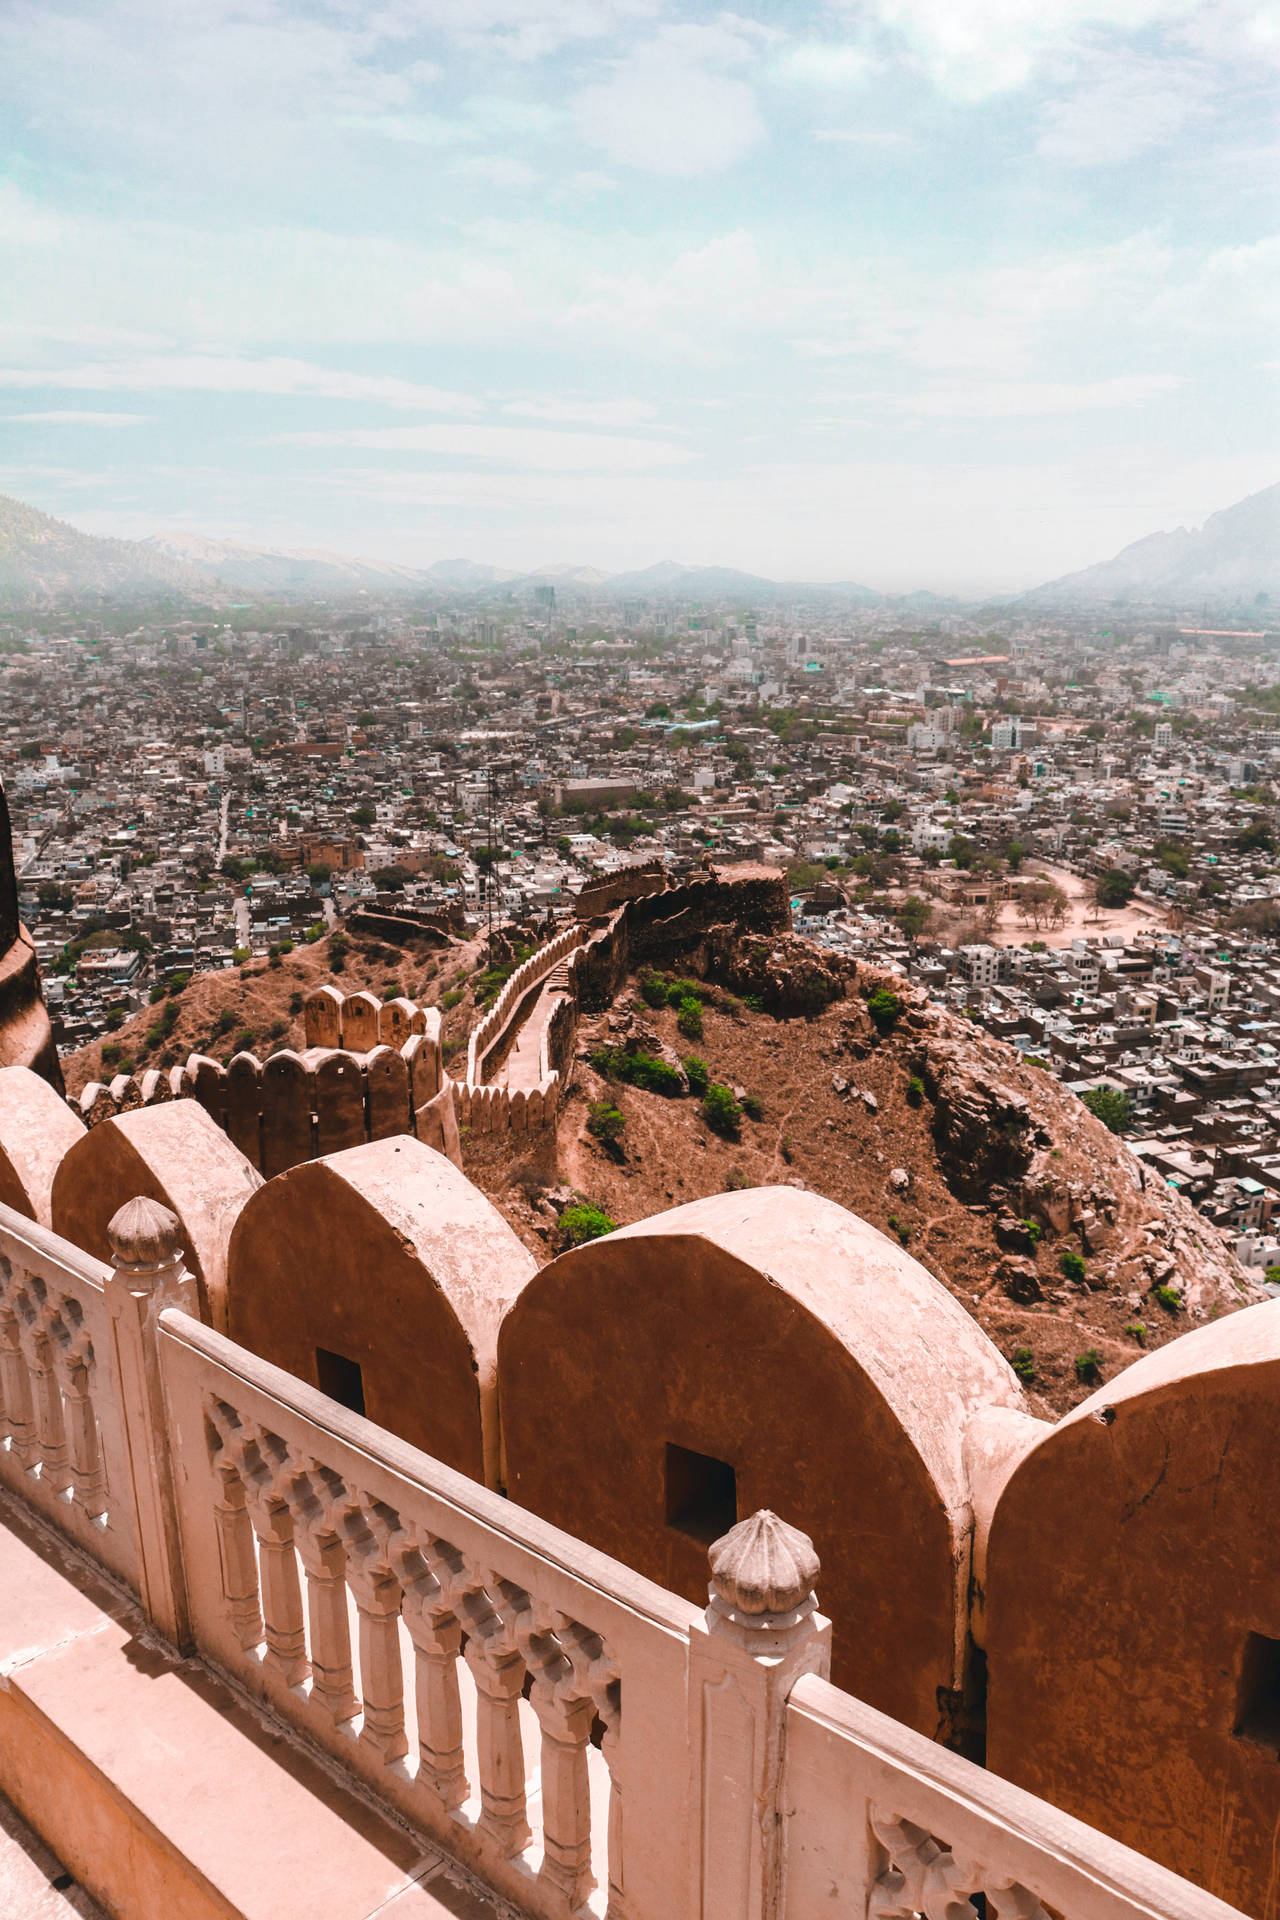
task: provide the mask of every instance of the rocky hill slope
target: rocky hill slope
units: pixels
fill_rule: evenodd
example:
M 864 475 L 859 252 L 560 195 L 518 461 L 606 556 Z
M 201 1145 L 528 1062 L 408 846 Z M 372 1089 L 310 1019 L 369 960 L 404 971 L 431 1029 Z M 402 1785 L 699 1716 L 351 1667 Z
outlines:
M 100 538 L 84 534 L 68 524 L 9 497 L 0 495 L 0 605 L 42 605 L 70 599 L 90 601 L 147 592 L 189 593 L 205 586 L 203 576 L 179 557 L 161 552 L 145 543 Z
M 1219 1238 L 1183 1199 L 1156 1179 L 1056 1080 L 974 1026 L 903 986 L 789 936 L 779 941 L 711 939 L 698 964 L 728 986 L 703 984 L 702 1037 L 682 1036 L 674 1009 L 647 1006 L 638 979 L 627 980 L 610 1009 L 580 1022 L 576 1072 L 552 1142 L 519 1135 L 463 1140 L 467 1168 L 542 1260 L 558 1250 L 560 1213 L 574 1195 L 597 1203 L 618 1225 L 727 1188 L 774 1183 L 813 1188 L 897 1236 L 963 1303 L 1018 1368 L 1045 1413 L 1061 1412 L 1151 1348 L 1258 1297 Z M 138 1067 L 172 1063 L 196 1049 L 226 1060 L 244 1045 L 259 1055 L 302 1042 L 302 997 L 322 980 L 446 1004 L 445 1048 L 456 1056 L 475 1017 L 475 987 L 488 961 L 482 940 L 417 957 L 355 934 L 336 968 L 330 939 L 239 970 L 195 976 L 176 996 L 172 1030 L 151 1042 L 164 1005 L 140 1013 L 106 1043 Z M 709 1129 L 696 1096 L 650 1093 L 619 1078 L 615 1061 L 630 1050 L 678 1063 L 696 1054 L 713 1079 L 759 1101 L 758 1119 L 744 1114 L 733 1138 Z M 119 1059 L 99 1042 L 63 1060 L 69 1091 L 116 1071 Z M 904 1002 L 888 1033 L 878 1032 L 865 997 L 884 983 Z M 620 1137 L 603 1143 L 592 1132 L 593 1109 L 607 1105 L 623 1115 Z M 841 995 L 813 1018 L 760 1010 L 816 1002 L 833 991 Z
M 1155 533 L 1128 546 L 1115 558 L 1051 582 L 1022 597 L 1029 603 L 1080 607 L 1126 601 L 1156 604 L 1272 605 L 1280 599 L 1280 487 L 1280 483 L 1210 516 L 1202 528 Z
M 702 1039 L 684 1039 L 671 1009 L 652 1011 L 632 990 L 580 1031 L 580 1068 L 559 1122 L 560 1189 L 546 1194 L 520 1170 L 478 1165 L 474 1171 L 531 1247 L 555 1248 L 558 1212 L 571 1190 L 599 1204 L 619 1224 L 726 1188 L 772 1183 L 810 1187 L 897 1236 L 971 1312 L 1021 1373 L 1046 1413 L 1062 1412 L 1153 1346 L 1259 1297 L 1219 1237 L 1177 1193 L 1146 1175 L 1135 1157 L 1054 1078 L 960 1017 L 905 992 L 903 1011 L 888 1035 L 877 1032 L 862 996 L 877 980 L 851 970 L 848 995 L 814 1018 L 774 1018 L 716 990 L 704 1005 Z M 695 1052 L 713 1078 L 761 1101 L 759 1120 L 743 1117 L 736 1138 L 721 1138 L 705 1124 L 695 1098 L 663 1098 L 595 1070 L 589 1056 L 628 1046 L 675 1060 Z M 603 1145 L 591 1133 L 592 1107 L 608 1102 L 625 1116 L 619 1141 Z

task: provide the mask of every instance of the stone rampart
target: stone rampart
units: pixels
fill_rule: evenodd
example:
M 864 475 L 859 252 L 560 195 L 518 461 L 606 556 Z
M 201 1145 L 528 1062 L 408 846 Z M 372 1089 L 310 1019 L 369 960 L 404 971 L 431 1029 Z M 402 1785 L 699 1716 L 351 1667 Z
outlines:
M 661 857 L 625 868 L 600 880 L 584 884 L 573 900 L 575 913 L 579 921 L 590 920 L 611 912 L 625 901 L 665 890 L 670 884 L 670 877 Z
M 118 1076 L 108 1085 L 91 1081 L 72 1105 L 89 1129 L 133 1111 L 179 1099 L 195 1099 L 266 1179 L 301 1163 L 352 1146 L 400 1134 L 416 1135 L 456 1160 L 456 1131 L 441 1113 L 441 1097 L 451 1086 L 441 1073 L 439 1049 L 429 1034 L 412 1033 L 399 1048 L 381 1043 L 362 1054 L 324 1047 L 279 1051 L 261 1062 L 251 1053 L 236 1054 L 227 1066 L 197 1053 L 170 1070 Z
M 470 1087 L 484 1086 L 487 1079 L 487 1063 L 497 1050 L 513 1017 L 532 988 L 547 977 L 580 944 L 581 931 L 575 926 L 564 930 L 538 949 L 511 974 L 491 1007 L 472 1030 L 468 1042 L 466 1081 Z

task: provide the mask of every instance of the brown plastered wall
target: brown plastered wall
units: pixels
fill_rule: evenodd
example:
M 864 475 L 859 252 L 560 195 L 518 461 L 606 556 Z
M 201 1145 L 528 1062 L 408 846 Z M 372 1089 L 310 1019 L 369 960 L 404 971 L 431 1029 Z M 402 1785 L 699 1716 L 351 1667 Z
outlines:
M 195 1101 L 187 1100 L 131 1112 L 101 1124 L 82 1136 L 63 1157 L 53 1181 L 52 1229 L 98 1259 L 111 1260 L 107 1226 L 118 1208 L 137 1195 L 147 1196 L 170 1208 L 181 1222 L 187 1262 L 197 1281 L 202 1319 L 225 1332 L 227 1248 L 238 1212 L 262 1183 L 260 1175 Z
M 27 1066 L 0 1067 L 0 1201 L 47 1228 L 52 1226 L 52 1187 L 57 1168 L 66 1152 L 85 1134 L 85 1126 L 58 1092 Z
M 1274 1520 L 1280 1491 L 1280 1304 L 1267 1304 L 1194 1332 L 1138 1363 L 1046 1433 L 1014 1472 L 997 1503 L 986 1558 L 989 1764 L 994 1770 L 1188 1877 L 1259 1920 L 1274 1920 L 1280 1908 L 1280 1725 L 1264 1744 L 1237 1735 L 1247 1635 L 1280 1641 L 1280 1536 Z
M 536 1264 L 492 1205 L 441 1155 L 408 1136 L 360 1147 L 294 1168 L 263 1187 L 235 1225 L 228 1263 L 229 1334 L 255 1353 L 318 1387 L 317 1347 L 360 1364 L 367 1417 L 482 1483 L 496 1481 L 498 1452 L 495 1379 L 498 1324 Z
M 696 1603 L 706 1599 L 707 1547 L 666 1522 L 666 1443 L 729 1463 L 736 1471 L 738 1517 L 768 1506 L 812 1536 L 822 1562 L 819 1602 L 834 1621 L 833 1678 L 840 1685 L 930 1736 L 948 1733 L 948 1696 L 962 1684 L 966 1644 L 967 1514 L 955 1483 L 942 1486 L 907 1423 L 849 1346 L 788 1291 L 786 1253 L 768 1274 L 697 1234 L 679 1232 L 679 1219 L 716 1203 L 703 1202 L 670 1216 L 670 1230 L 618 1234 L 563 1256 L 528 1285 L 502 1325 L 499 1384 L 508 1491 L 514 1499 Z M 889 1370 L 926 1372 L 932 1362 L 910 1313 L 904 1313 L 902 1353 L 890 1357 Z M 958 1426 L 961 1395 L 931 1408 L 928 1381 L 911 1388 L 919 1403 L 912 1424 Z M 775 1188 L 732 1199 L 788 1209 L 815 1198 Z M 1017 1400 L 995 1355 L 990 1383 L 977 1382 L 974 1398 Z M 942 1345 L 933 1365 L 964 1375 L 967 1356 Z M 935 1332 L 944 1343 L 959 1309 L 947 1298 Z

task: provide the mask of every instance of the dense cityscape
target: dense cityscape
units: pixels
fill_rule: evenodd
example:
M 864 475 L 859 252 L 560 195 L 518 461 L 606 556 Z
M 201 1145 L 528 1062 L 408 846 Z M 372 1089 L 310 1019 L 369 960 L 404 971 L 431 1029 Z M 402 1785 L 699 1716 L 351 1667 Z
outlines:
M 33 931 L 63 1054 L 103 1037 L 194 971 L 233 967 L 331 932 L 355 912 L 393 908 L 457 938 L 505 924 L 549 928 L 570 915 L 576 890 L 631 863 L 765 862 L 787 869 L 797 929 L 826 946 L 899 968 L 1086 1095 L 1144 1159 L 1232 1235 L 1247 1265 L 1280 1262 L 1270 1223 L 1280 1194 L 1280 898 L 1271 774 L 1280 755 L 1280 649 L 1269 631 L 1110 620 L 946 617 L 912 625 L 899 608 L 777 611 L 643 604 L 613 614 L 544 589 L 532 608 L 491 597 L 465 609 L 309 608 L 309 624 L 263 625 L 261 611 L 159 624 L 49 617 L 0 629 L 5 725 L 0 765 L 14 818 L 23 918 Z M 162 1025 L 147 1062 L 107 1056 L 110 1065 L 172 1065 Z

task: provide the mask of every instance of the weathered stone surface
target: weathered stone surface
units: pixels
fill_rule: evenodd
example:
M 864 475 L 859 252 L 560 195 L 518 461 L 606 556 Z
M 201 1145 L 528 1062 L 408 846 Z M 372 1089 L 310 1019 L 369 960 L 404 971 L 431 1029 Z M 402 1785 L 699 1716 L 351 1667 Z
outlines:
M 1268 1302 L 1192 1332 L 1138 1361 L 1040 1436 L 1013 1471 L 995 1506 L 985 1566 L 989 1765 L 1000 1774 L 1189 1877 L 1248 1914 L 1262 1915 L 1274 1900 L 1274 1835 L 1280 1822 L 1280 1732 L 1274 1718 L 1274 1648 L 1280 1637 L 1280 1540 L 1269 1520 L 1280 1492 L 1280 1449 L 1275 1412 L 1280 1395 L 1280 1305 Z
M 84 1123 L 45 1078 L 23 1064 L 0 1068 L 0 1201 L 45 1226 L 52 1225 L 52 1189 L 59 1161 L 85 1133 Z
M 511 1496 L 696 1602 L 706 1596 L 706 1547 L 736 1515 L 770 1507 L 810 1536 L 823 1564 L 821 1604 L 834 1623 L 833 1670 L 838 1683 L 932 1735 L 940 1728 L 939 1688 L 948 1699 L 963 1688 L 967 1579 L 967 1488 L 959 1452 L 964 1421 L 979 1405 L 1023 1406 L 1024 1396 L 1010 1369 L 964 1309 L 896 1243 L 818 1195 L 766 1187 L 705 1199 L 629 1227 L 563 1256 L 530 1281 L 503 1324 L 499 1381 Z M 927 1353 L 947 1354 L 945 1367 L 920 1364 Z
M 491 1485 L 497 1482 L 496 1362 L 499 1323 L 537 1266 L 491 1203 L 445 1157 L 410 1136 L 402 1135 L 297 1166 L 260 1189 L 235 1225 L 228 1263 L 228 1327 L 231 1337 L 302 1379 L 322 1387 L 319 1350 L 358 1365 L 369 1417 L 459 1470 Z
M 261 1176 L 195 1100 L 183 1100 L 111 1118 L 82 1136 L 62 1159 L 52 1184 L 53 1229 L 99 1259 L 110 1260 L 109 1222 L 124 1203 L 141 1194 L 172 1210 L 181 1221 L 188 1264 L 197 1281 L 201 1317 L 224 1331 L 227 1249 L 235 1219 L 251 1195 L 262 1185 Z

